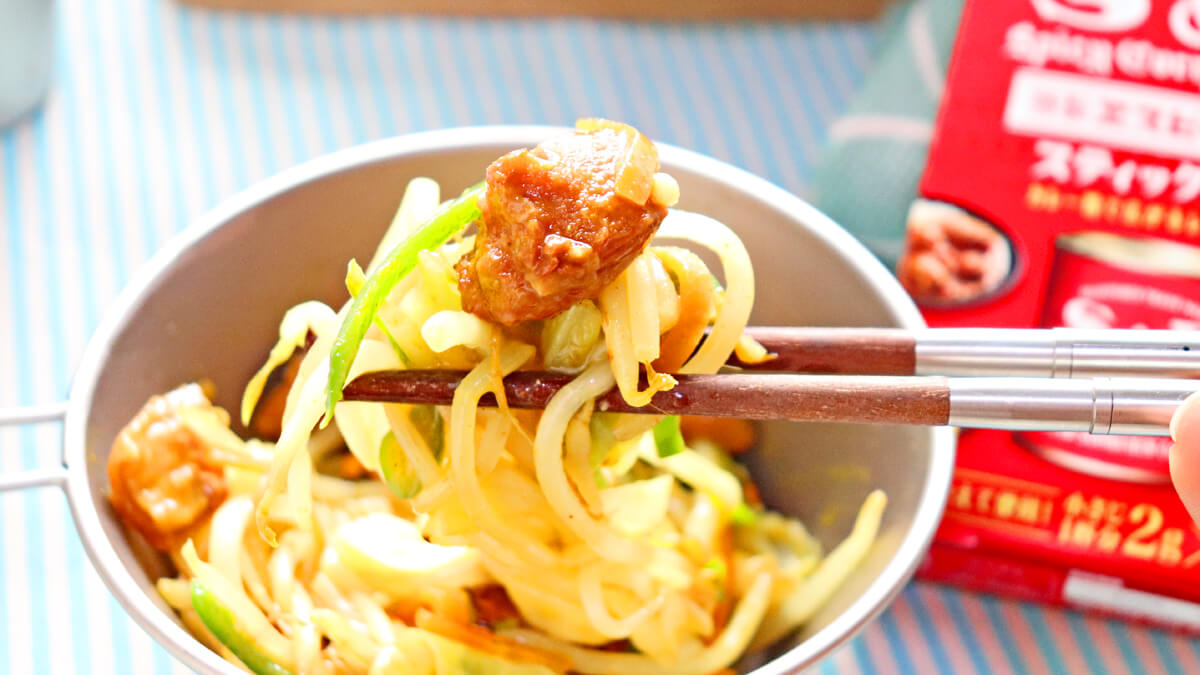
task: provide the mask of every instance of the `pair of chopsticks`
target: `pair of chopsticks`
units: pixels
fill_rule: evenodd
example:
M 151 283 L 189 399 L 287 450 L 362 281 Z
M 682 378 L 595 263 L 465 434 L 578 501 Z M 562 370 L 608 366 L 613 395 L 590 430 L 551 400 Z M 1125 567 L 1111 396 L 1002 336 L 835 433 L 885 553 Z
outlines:
M 1182 400 L 1200 388 L 1200 331 L 1030 329 L 923 329 L 752 327 L 745 331 L 775 356 L 762 364 L 747 364 L 733 357 L 728 364 L 744 371 L 707 375 L 678 375 L 675 389 L 656 394 L 648 407 L 630 408 L 615 390 L 597 398 L 597 411 L 839 422 L 908 424 L 1021 430 L 1078 431 L 1102 434 L 1167 435 L 1171 416 Z M 413 370 L 364 373 L 344 388 L 345 400 L 449 404 L 463 373 L 455 371 Z M 573 376 L 548 372 L 519 371 L 504 379 L 507 403 L 514 408 L 542 408 Z M 490 394 L 481 404 L 496 405 Z

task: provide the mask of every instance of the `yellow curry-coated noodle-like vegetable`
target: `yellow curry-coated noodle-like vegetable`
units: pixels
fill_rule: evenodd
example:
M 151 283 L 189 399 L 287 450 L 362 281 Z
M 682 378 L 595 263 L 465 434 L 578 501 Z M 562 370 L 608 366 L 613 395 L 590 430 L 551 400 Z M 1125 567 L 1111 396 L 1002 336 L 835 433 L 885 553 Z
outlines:
M 428 222 L 395 248 L 367 278 L 342 324 L 332 350 L 326 392 L 327 403 L 322 427 L 332 420 L 334 407 L 342 396 L 342 390 L 361 343 L 373 321 L 380 305 L 394 286 L 417 266 L 420 251 L 434 248 L 442 244 L 477 218 L 480 212 L 477 201 L 483 190 L 483 185 L 479 184 L 468 189 L 458 198 L 449 202 L 431 217 Z

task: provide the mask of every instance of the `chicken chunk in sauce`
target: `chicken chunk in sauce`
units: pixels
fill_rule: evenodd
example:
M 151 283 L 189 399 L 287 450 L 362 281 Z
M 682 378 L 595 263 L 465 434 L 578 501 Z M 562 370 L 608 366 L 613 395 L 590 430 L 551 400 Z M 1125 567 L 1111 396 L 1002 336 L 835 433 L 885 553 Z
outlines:
M 473 250 L 458 262 L 458 283 L 465 309 L 485 319 L 508 325 L 551 317 L 579 301 L 596 296 L 644 250 L 678 195 L 678 187 L 670 177 L 658 173 L 657 148 L 644 136 L 631 126 L 602 120 L 580 120 L 575 132 L 554 137 L 531 149 L 512 152 L 491 163 L 486 172 L 487 187 L 481 201 L 482 218 Z
M 226 491 L 222 467 L 211 455 L 213 451 L 181 420 L 180 411 L 185 408 L 215 410 L 198 384 L 188 384 L 161 396 L 153 396 L 116 438 L 107 465 L 111 488 L 110 501 L 124 523 L 138 532 L 155 548 L 168 550 L 186 537 L 192 526 L 201 522 L 223 501 Z

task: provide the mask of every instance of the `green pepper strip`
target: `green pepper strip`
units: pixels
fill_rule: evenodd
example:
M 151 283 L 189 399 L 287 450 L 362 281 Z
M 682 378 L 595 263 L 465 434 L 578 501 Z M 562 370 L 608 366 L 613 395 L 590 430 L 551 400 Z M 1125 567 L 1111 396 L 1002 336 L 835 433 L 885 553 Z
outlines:
M 744 502 L 742 502 L 735 507 L 731 513 L 731 522 L 736 525 L 745 526 L 751 525 L 757 520 L 758 514 L 755 510 Z
M 349 311 L 340 328 L 330 356 L 326 412 L 320 424 L 323 429 L 332 418 L 335 405 L 341 400 L 343 387 L 363 339 L 374 319 L 380 305 L 395 286 L 417 266 L 419 251 L 436 248 L 480 216 L 478 199 L 484 190 L 484 183 L 480 183 L 468 189 L 459 197 L 446 203 L 423 225 L 408 238 L 393 249 L 378 268 L 368 276 L 360 292 L 353 300 Z
M 682 451 L 685 447 L 681 432 L 679 416 L 667 416 L 653 428 L 653 436 L 659 457 L 669 457 Z
M 440 460 L 444 450 L 444 423 L 441 415 L 434 405 L 414 405 L 409 414 L 410 420 L 426 442 L 435 460 Z
M 593 413 L 589 425 L 591 444 L 591 450 L 589 454 L 589 460 L 597 485 L 601 489 L 609 487 L 608 482 L 601 470 L 601 466 L 615 446 L 617 442 L 612 429 L 613 419 L 612 414 L 604 413 Z
M 191 583 L 191 601 L 193 607 L 204 624 L 214 636 L 234 654 L 244 665 L 257 675 L 294 675 L 293 671 L 279 664 L 266 655 L 258 645 L 237 628 L 233 615 L 207 587 L 194 578 Z
M 352 298 L 360 294 L 366 279 L 365 273 L 355 259 L 351 259 L 348 265 L 345 283 L 348 291 Z M 406 368 L 411 366 L 411 362 L 408 356 L 383 321 L 381 316 L 377 314 L 373 319 L 373 323 L 386 337 L 398 358 Z
M 403 499 L 410 499 L 420 492 L 423 486 L 393 432 L 389 431 L 382 440 L 379 455 L 381 472 L 385 483 L 396 497 Z

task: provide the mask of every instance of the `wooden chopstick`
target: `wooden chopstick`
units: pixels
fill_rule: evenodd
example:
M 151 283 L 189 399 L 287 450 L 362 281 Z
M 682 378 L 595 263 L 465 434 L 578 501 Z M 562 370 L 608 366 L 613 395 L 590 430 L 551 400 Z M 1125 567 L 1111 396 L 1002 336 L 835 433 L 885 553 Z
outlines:
M 752 326 L 745 329 L 744 333 L 764 346 L 774 357 L 762 363 L 744 363 L 736 355 L 730 356 L 729 365 L 752 370 L 767 370 L 777 372 L 882 375 L 914 375 L 916 368 L 916 334 L 909 330 L 882 328 L 841 328 Z
M 804 421 L 946 425 L 950 415 L 950 393 L 948 379 L 939 377 L 831 376 L 788 374 L 732 373 L 715 375 L 677 375 L 678 384 L 672 391 L 656 393 L 649 406 L 638 408 L 627 405 L 616 388 L 596 399 L 596 411 L 657 414 L 680 414 L 765 420 L 772 419 Z M 377 371 L 359 376 L 343 389 L 344 400 L 449 405 L 464 372 L 439 370 Z M 504 387 L 508 405 L 515 408 L 543 409 L 553 395 L 574 378 L 570 375 L 548 372 L 518 371 L 505 378 Z M 488 393 L 480 405 L 496 406 L 495 397 Z
M 1106 378 L 1061 379 L 1026 377 L 865 376 L 739 373 L 711 375 L 677 375 L 678 384 L 670 391 L 655 394 L 649 406 L 629 407 L 615 388 L 596 399 L 596 410 L 608 412 L 693 415 L 764 420 L 925 425 L 1018 430 L 1078 431 L 1107 434 L 1167 436 L 1172 415 L 1184 399 L 1200 390 L 1200 379 Z M 449 405 L 464 374 L 460 371 L 412 370 L 371 372 L 360 376 L 343 388 L 344 400 Z M 503 379 L 507 404 L 515 408 L 544 408 L 555 394 L 573 379 L 572 375 L 521 370 Z M 496 406 L 495 397 L 488 393 L 480 405 Z
M 930 329 L 751 327 L 745 331 L 776 356 L 761 364 L 749 364 L 732 357 L 728 365 L 774 373 L 738 372 L 709 375 L 678 375 L 675 389 L 655 395 L 648 407 L 631 408 L 615 389 L 595 400 L 599 411 L 834 422 L 911 424 L 1035 430 L 1077 430 L 1105 433 L 1165 435 L 1173 411 L 1187 395 L 1200 389 L 1200 332 L 1193 331 L 1024 329 Z M 344 387 L 344 400 L 449 405 L 463 372 L 415 370 L 366 373 Z M 573 376 L 563 374 L 521 371 L 504 380 L 507 403 L 514 408 L 542 408 Z M 490 394 L 480 404 L 496 405 Z

